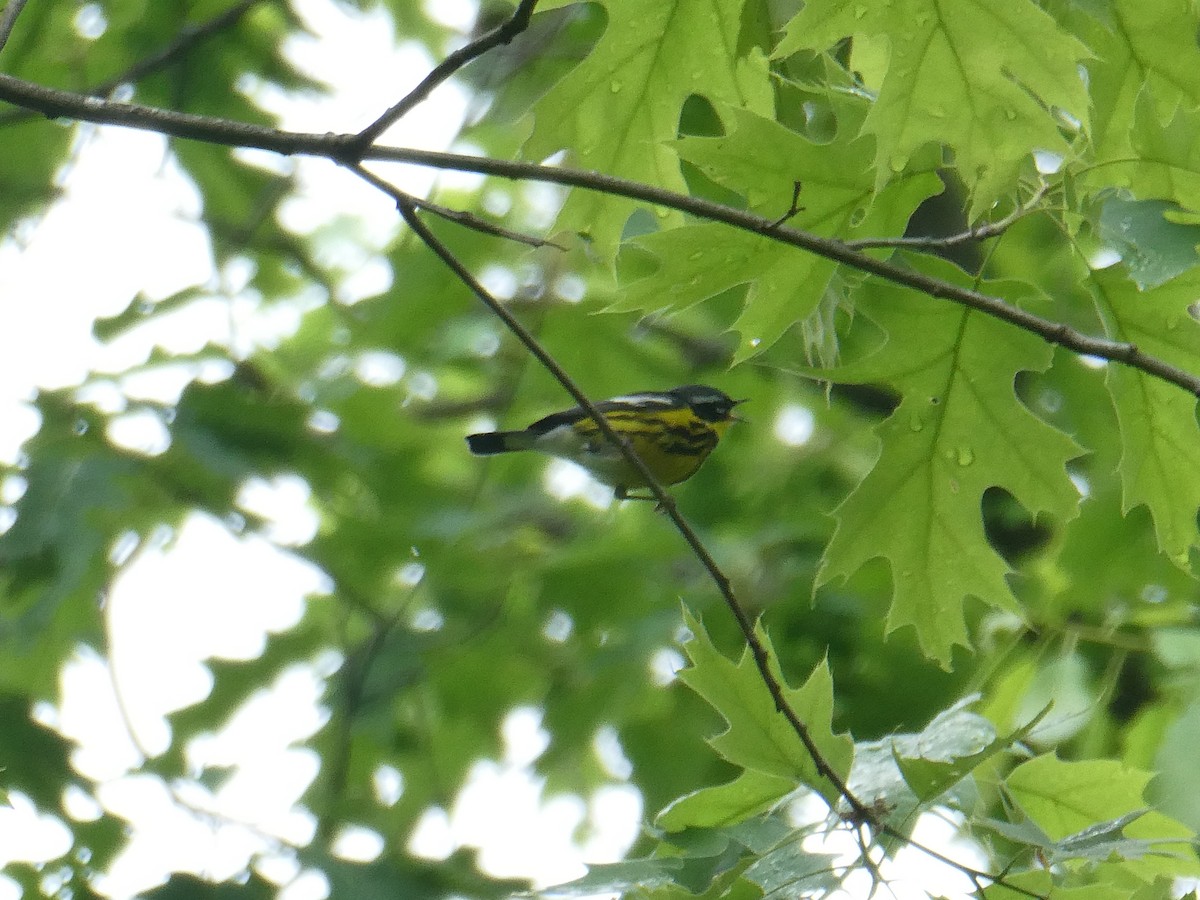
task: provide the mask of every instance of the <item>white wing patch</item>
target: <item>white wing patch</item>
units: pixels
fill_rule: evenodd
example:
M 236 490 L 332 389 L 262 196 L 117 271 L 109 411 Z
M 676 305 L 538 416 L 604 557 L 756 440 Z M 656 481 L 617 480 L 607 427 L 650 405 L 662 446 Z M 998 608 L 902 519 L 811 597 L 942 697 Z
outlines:
M 702 395 L 693 395 L 688 398 L 692 403 L 711 404 L 717 404 L 729 401 L 725 395 L 717 393 Z
M 655 408 L 662 409 L 675 408 L 679 406 L 679 402 L 676 398 L 665 397 L 661 394 L 644 393 L 627 395 L 611 398 L 611 402 L 628 404 L 638 408 Z

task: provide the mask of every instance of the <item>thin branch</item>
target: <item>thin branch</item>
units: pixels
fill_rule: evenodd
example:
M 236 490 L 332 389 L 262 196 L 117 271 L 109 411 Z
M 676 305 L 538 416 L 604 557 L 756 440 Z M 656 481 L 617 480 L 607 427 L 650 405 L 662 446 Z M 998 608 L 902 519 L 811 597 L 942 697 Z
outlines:
M 350 169 L 388 192 L 393 198 L 402 217 L 418 236 L 491 311 L 500 318 L 513 334 L 589 415 L 606 438 L 616 447 L 644 481 L 663 512 L 668 516 L 714 582 L 740 628 L 777 710 L 783 714 L 811 757 L 819 775 L 827 779 L 845 800 L 859 821 L 875 823 L 874 813 L 850 791 L 845 781 L 824 757 L 808 729 L 787 701 L 781 684 L 772 670 L 767 650 L 757 634 L 755 624 L 741 606 L 732 589 L 730 580 L 720 568 L 691 526 L 679 511 L 675 501 L 624 437 L 617 432 L 557 361 L 507 308 L 488 292 L 459 259 L 422 221 L 412 198 L 393 186 L 382 183 L 359 164 L 347 164 Z
M 531 247 L 553 247 L 566 253 L 566 248 L 558 242 L 535 237 L 531 234 L 523 234 L 476 216 L 474 213 L 450 208 L 423 198 L 405 194 L 418 208 L 477 232 L 491 235 L 495 238 L 503 238 Z M 369 169 L 355 168 L 355 174 L 383 192 L 392 196 L 391 185 Z
M 155 53 L 132 64 L 120 74 L 93 88 L 93 94 L 106 95 L 121 85 L 130 83 L 161 70 L 198 44 L 236 25 L 256 6 L 270 0 L 240 0 L 227 10 L 202 23 L 181 28 L 174 40 Z
M 507 44 L 527 28 L 538 0 L 520 0 L 511 17 L 502 24 L 450 54 L 429 72 L 423 80 L 408 94 L 357 135 L 353 143 L 354 153 L 360 157 L 364 151 L 378 139 L 382 133 L 428 97 L 435 88 L 472 61 L 497 46 Z
M 409 148 L 371 147 L 362 154 L 363 159 L 384 160 L 514 179 L 547 182 L 638 200 L 719 222 L 832 260 L 902 286 L 980 311 L 1080 354 L 1118 362 L 1175 385 L 1200 398 L 1200 377 L 1141 350 L 1134 344 L 1086 335 L 1063 323 L 1044 318 L 999 299 L 862 253 L 841 242 L 782 225 L 754 213 L 599 172 Z M 257 148 L 282 154 L 321 157 L 343 164 L 357 163 L 356 135 L 298 133 L 219 118 L 171 111 L 51 89 L 0 73 L 0 99 L 55 117 L 137 128 L 218 145 Z
M 360 166 L 359 157 L 567 185 L 656 204 L 745 230 L 825 257 L 907 287 L 978 310 L 1074 350 L 1130 365 L 1200 396 L 1200 378 L 1139 351 L 1135 346 L 1088 336 L 999 300 L 865 255 L 839 241 L 822 238 L 734 208 L 601 173 L 402 148 L 373 148 L 360 152 L 360 135 L 305 134 L 113 101 L 43 87 L 0 74 L 0 98 L 49 115 L 138 128 L 219 145 L 254 147 L 284 154 L 323 157 L 347 167 L 373 183 L 379 180 Z M 824 759 L 806 726 L 789 706 L 753 623 L 736 599 L 728 580 L 659 482 L 555 360 L 502 304 L 491 296 L 420 218 L 416 199 L 381 183 L 412 230 L 504 323 L 533 356 L 554 376 L 636 469 L 713 580 L 742 631 L 761 676 L 776 705 L 806 748 L 820 775 L 828 779 L 851 808 L 852 817 L 978 879 L 986 879 L 1035 899 L 1042 896 L 950 859 L 878 820 L 873 810 L 860 801 Z
M 1040 202 L 1049 190 L 1049 185 L 1043 184 L 1025 203 L 1020 205 L 1008 215 L 994 222 L 979 225 L 960 233 L 942 237 L 922 236 L 891 238 L 869 238 L 845 241 L 843 245 L 855 250 L 863 250 L 875 248 L 897 248 L 928 252 L 935 252 L 948 249 L 969 242 L 981 241 L 1001 234 L 1022 218 L 1039 209 Z
M 773 227 L 779 227 L 806 209 L 798 203 L 802 190 L 802 182 L 796 179 L 793 183 L 793 195 L 788 210 L 779 218 L 773 222 Z
M 27 0 L 9 0 L 0 14 L 0 51 L 2 51 L 11 35 L 17 19 L 26 4 Z

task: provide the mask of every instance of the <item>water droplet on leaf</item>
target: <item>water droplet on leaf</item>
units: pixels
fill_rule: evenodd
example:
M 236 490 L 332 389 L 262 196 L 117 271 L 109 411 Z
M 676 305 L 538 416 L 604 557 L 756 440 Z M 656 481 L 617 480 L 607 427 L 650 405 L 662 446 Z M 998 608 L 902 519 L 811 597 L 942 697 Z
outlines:
M 1144 586 L 1140 594 L 1141 598 L 1144 602 L 1155 604 L 1164 602 L 1168 597 L 1168 593 L 1167 588 L 1159 584 L 1149 584 Z

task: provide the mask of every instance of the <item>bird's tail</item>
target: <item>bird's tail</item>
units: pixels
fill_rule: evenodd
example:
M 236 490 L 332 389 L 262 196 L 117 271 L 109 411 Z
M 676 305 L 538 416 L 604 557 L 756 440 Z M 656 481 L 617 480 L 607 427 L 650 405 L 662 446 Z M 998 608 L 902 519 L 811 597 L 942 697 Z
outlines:
M 493 455 L 513 451 L 526 450 L 531 448 L 534 438 L 528 431 L 509 431 L 471 434 L 466 437 L 469 449 L 474 455 Z

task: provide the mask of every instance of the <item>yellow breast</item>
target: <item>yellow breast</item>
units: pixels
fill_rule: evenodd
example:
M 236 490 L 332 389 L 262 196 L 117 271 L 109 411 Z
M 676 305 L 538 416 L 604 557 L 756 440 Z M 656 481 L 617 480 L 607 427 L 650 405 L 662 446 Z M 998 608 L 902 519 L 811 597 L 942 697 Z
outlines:
M 630 440 L 634 450 L 664 486 L 676 484 L 692 476 L 708 456 L 728 426 L 727 422 L 711 423 L 699 418 L 688 408 L 674 410 L 656 411 L 650 416 L 637 412 L 615 412 L 605 415 L 616 429 Z M 575 430 L 586 440 L 586 452 L 577 459 L 603 481 L 628 488 L 647 487 L 645 480 L 603 436 L 592 420 L 582 420 L 575 424 Z

